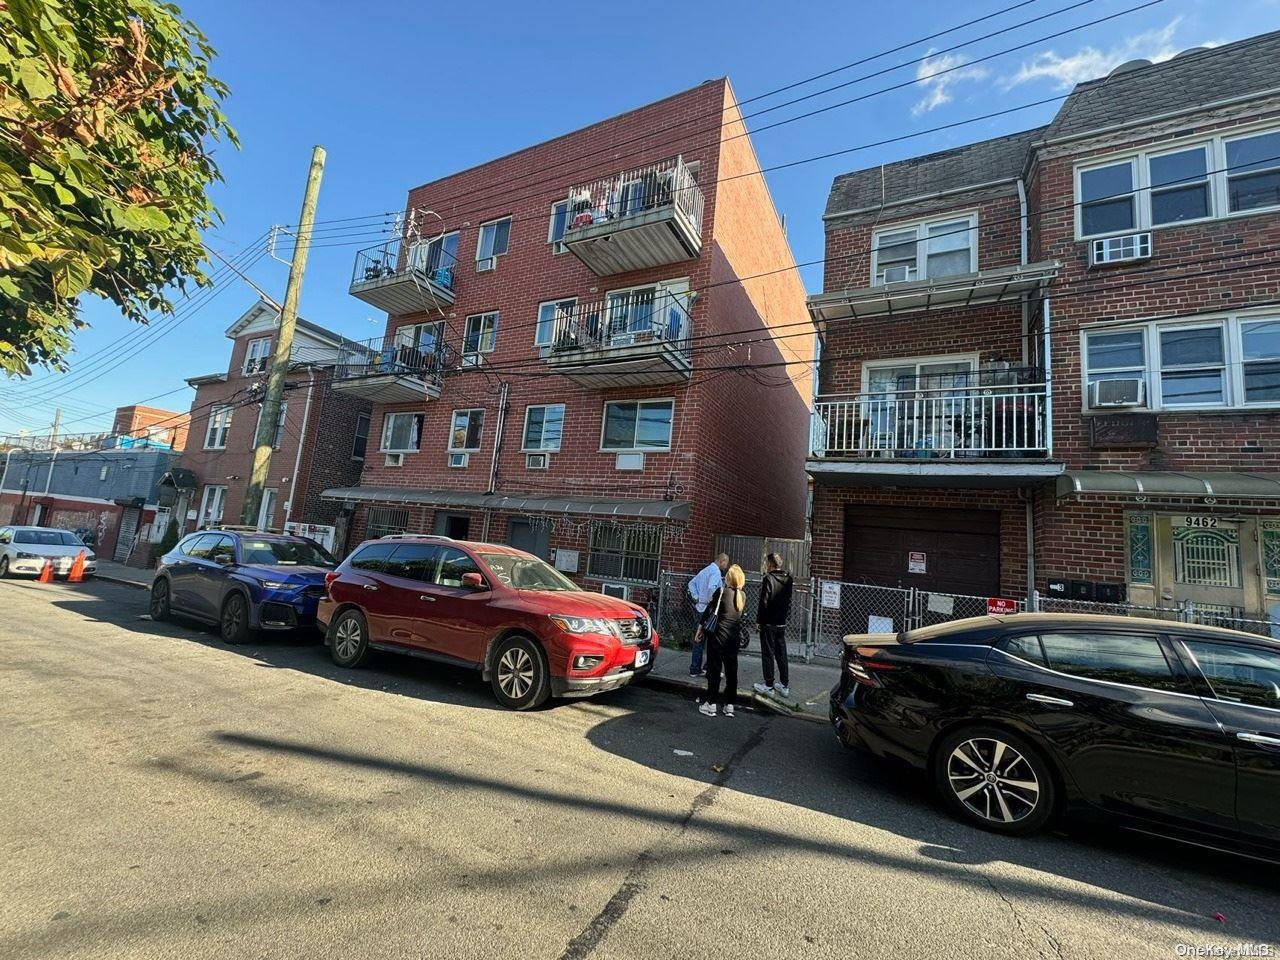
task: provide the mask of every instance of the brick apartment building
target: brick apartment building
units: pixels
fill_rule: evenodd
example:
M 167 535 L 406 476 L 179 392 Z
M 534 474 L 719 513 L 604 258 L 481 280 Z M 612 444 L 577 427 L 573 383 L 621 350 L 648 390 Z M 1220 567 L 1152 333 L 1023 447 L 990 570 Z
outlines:
M 335 370 L 357 344 L 331 331 L 298 317 L 274 451 L 257 526 L 262 529 L 299 530 L 328 545 L 341 544 L 345 535 L 338 505 L 320 498 L 324 489 L 356 482 L 360 474 L 370 422 L 370 403 L 328 388 Z M 187 381 L 197 391 L 190 412 L 190 434 L 181 462 L 165 480 L 175 516 L 183 517 L 185 531 L 222 523 L 239 524 L 251 463 L 267 363 L 273 352 L 279 324 L 278 311 L 260 300 L 225 331 L 232 344 L 228 367 L 224 371 L 191 378 Z
M 117 408 L 110 433 L 120 445 L 138 445 L 177 450 L 185 449 L 190 418 L 188 413 L 180 413 L 143 405 L 131 405 Z
M 840 176 L 833 183 L 825 216 L 827 258 L 824 292 L 809 301 L 823 343 L 808 470 L 814 482 L 813 565 L 818 575 L 981 596 L 1043 594 L 1161 606 L 1193 603 L 1209 616 L 1266 617 L 1280 602 L 1280 267 L 1269 255 L 1280 241 L 1280 100 L 1274 80 L 1280 33 L 1209 49 L 1187 51 L 1162 64 L 1134 61 L 1075 88 L 1048 126 Z
M 706 563 L 716 533 L 801 537 L 806 513 L 805 453 L 813 344 L 802 285 L 727 80 L 721 79 L 410 190 L 402 237 L 357 256 L 351 294 L 389 313 L 385 336 L 367 344 L 363 361 L 343 366 L 331 389 L 374 402 L 371 448 L 359 484 L 325 494 L 353 512 L 357 537 L 412 530 L 508 542 L 541 555 L 590 588 L 626 592 L 655 585 L 659 567 L 689 570 Z

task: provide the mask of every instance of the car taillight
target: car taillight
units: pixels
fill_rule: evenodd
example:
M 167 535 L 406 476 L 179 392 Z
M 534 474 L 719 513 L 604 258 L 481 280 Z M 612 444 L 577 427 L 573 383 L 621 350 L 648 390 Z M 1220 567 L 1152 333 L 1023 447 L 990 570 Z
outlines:
M 897 665 L 878 658 L 884 654 L 881 648 L 870 646 L 862 646 L 854 648 L 846 647 L 844 653 L 845 669 L 856 682 L 870 686 L 878 686 L 878 681 L 873 674 L 897 670 Z
M 337 579 L 339 575 L 337 571 L 330 571 L 325 573 L 324 580 L 324 589 L 326 596 L 328 596 L 331 584 Z

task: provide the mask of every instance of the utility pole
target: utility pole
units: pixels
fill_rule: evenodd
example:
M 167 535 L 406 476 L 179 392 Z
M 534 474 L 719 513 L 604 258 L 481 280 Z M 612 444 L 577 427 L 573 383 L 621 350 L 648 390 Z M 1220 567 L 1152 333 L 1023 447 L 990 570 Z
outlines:
M 49 435 L 49 441 L 50 449 L 53 449 L 56 444 L 57 436 L 61 418 L 61 412 L 60 408 L 55 408 L 55 412 Z
M 317 145 L 313 150 L 299 221 L 275 346 L 268 368 L 267 383 L 256 433 L 254 455 L 241 518 L 244 525 L 256 526 L 269 470 L 284 386 L 289 367 L 292 341 L 296 323 L 298 303 L 308 254 L 325 158 L 325 149 Z

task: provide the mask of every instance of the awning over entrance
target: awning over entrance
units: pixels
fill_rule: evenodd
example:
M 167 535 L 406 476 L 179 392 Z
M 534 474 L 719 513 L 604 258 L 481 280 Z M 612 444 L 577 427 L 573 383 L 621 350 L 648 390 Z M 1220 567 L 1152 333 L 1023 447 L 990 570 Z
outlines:
M 1047 482 L 1061 475 L 1064 465 L 1058 461 L 1036 460 L 1022 461 L 980 458 L 951 460 L 841 460 L 811 459 L 806 462 L 806 471 L 816 483 L 828 486 L 933 487 L 989 489 L 1025 487 Z
M 1166 496 L 1253 500 L 1280 499 L 1280 473 L 1206 472 L 1132 472 L 1101 470 L 1097 471 L 1070 471 L 1061 475 L 1056 482 L 1057 496 L 1090 495 Z
M 198 479 L 193 471 L 183 468 L 171 468 L 159 479 L 159 484 L 185 490 L 194 490 L 198 484 Z
M 636 519 L 656 519 L 683 522 L 689 520 L 690 504 L 686 501 L 627 499 L 585 499 L 475 493 L 463 491 L 441 491 L 367 487 L 325 489 L 322 495 L 324 499 L 386 504 L 418 504 L 438 507 L 471 508 L 530 513 L 579 515 Z

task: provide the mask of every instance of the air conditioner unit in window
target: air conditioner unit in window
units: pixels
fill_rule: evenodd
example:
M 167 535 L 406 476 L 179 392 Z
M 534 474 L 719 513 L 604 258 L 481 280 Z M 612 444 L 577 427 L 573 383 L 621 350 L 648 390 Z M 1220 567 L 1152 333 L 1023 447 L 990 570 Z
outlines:
M 644 469 L 645 457 L 644 453 L 620 453 L 616 455 L 615 464 L 615 468 L 620 471 L 640 471 Z
M 464 354 L 461 359 L 461 367 L 465 369 L 479 367 L 481 363 L 481 355 L 477 353 L 471 354 Z
M 486 272 L 494 270 L 496 266 L 497 258 L 494 257 L 476 259 L 476 268 L 477 272 Z
M 1102 238 L 1092 241 L 1090 249 L 1090 265 L 1102 265 L 1150 258 L 1152 251 L 1150 232 L 1146 232 L 1121 236 Z
M 468 466 L 469 460 L 469 453 L 450 453 L 448 460 L 448 466 L 451 468 L 464 468 Z
M 386 453 L 384 463 L 388 467 L 400 467 L 403 465 L 404 453 Z
M 608 596 L 623 599 L 627 599 L 629 590 L 628 585 L 617 583 L 603 583 L 601 586 L 601 593 Z
M 915 278 L 916 270 L 914 266 L 908 265 L 897 265 L 888 267 L 881 271 L 881 281 L 886 284 L 909 281 Z
M 1089 384 L 1089 405 L 1093 408 L 1132 407 L 1145 405 L 1145 380 L 1138 378 L 1098 380 Z
M 546 453 L 529 453 L 526 457 L 526 469 L 533 469 L 544 470 L 548 468 L 549 462 L 549 455 Z

